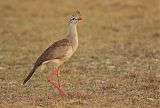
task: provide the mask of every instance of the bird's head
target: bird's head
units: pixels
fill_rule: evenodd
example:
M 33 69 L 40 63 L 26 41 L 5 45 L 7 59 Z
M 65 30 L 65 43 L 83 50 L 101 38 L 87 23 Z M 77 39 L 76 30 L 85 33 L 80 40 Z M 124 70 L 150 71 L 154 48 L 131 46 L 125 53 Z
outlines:
M 69 23 L 76 23 L 80 20 L 82 20 L 82 18 L 80 12 L 78 10 L 74 12 L 70 19 Z

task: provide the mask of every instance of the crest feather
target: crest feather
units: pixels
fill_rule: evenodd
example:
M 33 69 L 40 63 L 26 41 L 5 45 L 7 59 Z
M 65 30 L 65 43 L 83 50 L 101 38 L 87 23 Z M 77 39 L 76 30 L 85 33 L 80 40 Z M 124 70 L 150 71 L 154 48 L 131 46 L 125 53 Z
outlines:
M 81 16 L 81 14 L 79 10 L 78 10 L 74 12 L 72 16 Z

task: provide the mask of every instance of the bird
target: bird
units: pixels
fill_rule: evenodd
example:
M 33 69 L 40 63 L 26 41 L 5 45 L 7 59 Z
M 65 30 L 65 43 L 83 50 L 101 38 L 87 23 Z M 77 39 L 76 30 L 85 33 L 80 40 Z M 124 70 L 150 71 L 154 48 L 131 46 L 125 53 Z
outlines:
M 34 73 L 37 69 L 37 68 L 45 66 L 43 65 L 46 64 L 51 63 L 53 64 L 53 68 L 47 79 L 47 81 L 52 85 L 50 86 L 57 88 L 55 89 L 59 90 L 59 94 L 57 92 L 57 95 L 63 96 L 61 95 L 64 94 L 63 90 L 62 90 L 60 82 L 61 82 L 60 70 L 60 66 L 72 56 L 75 52 L 78 46 L 78 38 L 77 25 L 80 20 L 82 20 L 82 17 L 80 11 L 76 10 L 72 15 L 69 21 L 68 28 L 68 33 L 66 37 L 62 39 L 55 42 L 48 47 L 38 58 L 34 64 L 33 67 L 28 75 L 25 79 L 23 83 L 24 84 L 30 80 L 30 79 Z M 56 82 L 51 81 L 51 77 L 55 74 L 56 75 L 58 80 L 57 82 L 58 84 L 54 83 Z M 57 69 L 57 73 L 56 71 Z

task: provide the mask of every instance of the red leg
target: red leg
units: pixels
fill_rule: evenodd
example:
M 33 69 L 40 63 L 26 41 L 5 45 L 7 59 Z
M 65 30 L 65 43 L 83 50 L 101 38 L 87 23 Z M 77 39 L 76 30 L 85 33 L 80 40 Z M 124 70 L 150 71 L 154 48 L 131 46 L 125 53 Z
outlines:
M 48 75 L 48 80 L 47 78 L 48 82 L 52 83 L 50 81 L 50 80 L 52 76 L 55 72 L 55 68 L 53 68 L 49 76 Z M 53 94 L 53 90 L 50 90 L 50 93 Z
M 60 72 L 60 66 L 58 66 L 57 79 L 58 77 L 58 85 L 59 89 L 61 89 L 59 94 L 60 96 L 64 93 L 63 92 L 61 88 L 60 81 L 61 81 Z
M 55 68 L 53 68 L 48 78 L 48 82 L 50 80 L 52 76 L 55 72 Z
M 49 77 L 48 78 L 48 82 L 50 82 L 52 86 L 56 87 L 61 93 L 63 91 L 58 87 L 60 86 L 57 86 L 53 81 L 52 83 L 51 78 L 55 71 L 55 68 L 53 68 L 52 72 L 51 72 Z

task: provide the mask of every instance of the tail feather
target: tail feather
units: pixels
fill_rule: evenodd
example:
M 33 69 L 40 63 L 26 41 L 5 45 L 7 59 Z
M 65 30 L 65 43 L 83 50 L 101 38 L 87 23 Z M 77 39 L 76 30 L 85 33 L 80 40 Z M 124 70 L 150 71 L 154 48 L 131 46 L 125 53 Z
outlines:
M 26 78 L 23 83 L 24 84 L 30 79 L 34 72 L 35 72 L 36 68 L 34 67 L 31 71 Z

